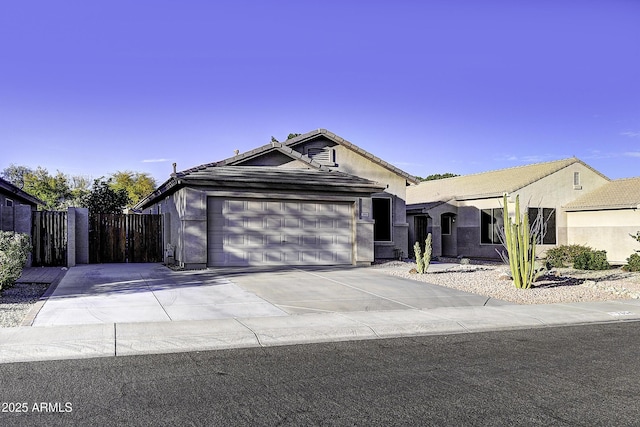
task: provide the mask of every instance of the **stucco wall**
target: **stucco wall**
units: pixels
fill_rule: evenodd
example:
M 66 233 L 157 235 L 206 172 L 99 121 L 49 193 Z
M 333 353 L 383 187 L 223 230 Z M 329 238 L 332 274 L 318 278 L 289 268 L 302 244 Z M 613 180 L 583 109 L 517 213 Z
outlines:
M 625 264 L 628 257 L 636 250 L 640 250 L 640 244 L 628 234 L 635 235 L 640 229 L 640 211 L 636 209 L 622 209 L 619 210 L 567 212 L 568 234 L 568 243 L 590 246 L 594 249 L 607 251 L 607 259 L 614 264 Z
M 352 204 L 353 220 L 354 245 L 353 260 L 354 264 L 370 264 L 374 261 L 373 224 L 370 218 L 361 216 L 360 208 L 371 210 L 371 199 L 355 197 L 344 195 L 310 194 L 289 193 L 283 192 L 279 193 L 271 192 L 267 193 L 251 191 L 229 191 L 224 189 L 202 188 L 197 189 L 183 188 L 159 203 L 144 210 L 150 213 L 161 213 L 165 215 L 165 244 L 169 243 L 175 247 L 175 264 L 188 268 L 205 268 L 208 262 L 207 239 L 207 198 L 212 197 L 232 198 L 230 197 L 326 201 L 345 201 Z
M 334 149 L 335 165 L 331 169 L 374 181 L 387 187 L 383 194 L 376 195 L 384 198 L 391 194 L 392 206 L 392 242 L 375 242 L 375 258 L 392 258 L 395 254 L 395 248 L 403 252 L 404 256 L 408 256 L 408 226 L 406 214 L 406 179 L 389 170 L 375 163 L 370 159 L 344 146 L 327 139 L 319 138 L 294 148 L 304 154 L 308 148 L 319 148 L 328 146 Z M 365 212 L 365 214 L 371 215 L 371 213 Z

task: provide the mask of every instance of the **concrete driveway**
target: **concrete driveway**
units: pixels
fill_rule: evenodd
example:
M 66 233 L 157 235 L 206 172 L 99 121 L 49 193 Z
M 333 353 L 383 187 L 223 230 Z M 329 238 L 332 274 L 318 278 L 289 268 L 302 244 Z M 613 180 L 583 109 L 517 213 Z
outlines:
M 502 303 L 485 297 L 388 275 L 371 268 L 336 267 L 324 268 L 251 269 L 241 268 L 175 272 L 159 264 L 96 264 L 76 266 L 70 269 L 37 314 L 32 326 L 45 326 L 102 323 L 154 322 L 284 316 L 306 313 L 373 311 L 425 309 L 443 307 L 482 306 Z

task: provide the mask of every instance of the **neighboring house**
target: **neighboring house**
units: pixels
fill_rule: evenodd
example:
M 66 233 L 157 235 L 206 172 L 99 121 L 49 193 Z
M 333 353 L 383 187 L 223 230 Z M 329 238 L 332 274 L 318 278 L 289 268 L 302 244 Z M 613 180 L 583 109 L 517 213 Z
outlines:
M 606 250 L 609 262 L 616 264 L 624 264 L 629 256 L 636 250 L 640 250 L 640 243 L 629 237 L 629 233 L 635 236 L 640 229 L 640 177 L 612 181 L 568 203 L 564 207 L 567 216 L 568 240 L 569 244 L 579 244 L 589 246 L 598 250 Z
M 38 205 L 44 205 L 44 202 L 26 192 L 4 179 L 0 178 L 0 230 L 5 231 L 13 231 L 30 234 L 31 230 L 31 212 L 37 210 Z
M 44 205 L 44 202 L 29 194 L 13 184 L 1 178 L 0 179 L 0 206 L 12 207 L 18 205 L 28 205 L 32 207 L 32 210 L 37 210 L 37 205 Z
M 527 211 L 533 219 L 540 211 L 547 222 L 547 231 L 540 242 L 541 254 L 546 248 L 568 243 L 567 214 L 562 207 L 582 196 L 609 183 L 609 179 L 576 158 L 535 164 L 469 175 L 423 182 L 407 188 L 407 216 L 410 242 L 424 242 L 427 233 L 432 233 L 434 256 L 459 256 L 481 258 L 499 258 L 496 249 L 502 251 L 498 230 L 503 226 L 502 210 L 503 194 L 507 193 L 510 213 L 514 211 L 515 199 L 519 194 L 521 209 Z
M 407 254 L 408 240 L 405 199 L 407 184 L 418 183 L 417 179 L 327 130 L 319 129 L 280 143 L 274 142 L 224 160 L 173 173 L 171 178 L 137 204 L 136 208 L 148 212 L 165 214 L 165 242 L 175 248 L 175 262 L 187 268 L 201 268 L 209 266 L 370 264 L 376 258 L 389 258 Z

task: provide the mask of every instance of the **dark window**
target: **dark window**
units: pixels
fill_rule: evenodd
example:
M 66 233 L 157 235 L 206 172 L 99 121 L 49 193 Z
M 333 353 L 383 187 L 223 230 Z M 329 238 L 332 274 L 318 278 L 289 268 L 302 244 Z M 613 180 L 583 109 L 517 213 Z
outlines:
M 451 234 L 451 230 L 452 218 L 450 215 L 444 215 L 442 216 L 441 217 L 441 234 L 444 235 L 449 235 Z
M 542 229 L 542 235 L 538 237 L 537 244 L 556 244 L 556 210 L 552 208 L 528 208 L 528 217 L 530 225 L 534 225 L 536 221 L 542 221 L 543 226 Z
M 499 237 L 503 227 L 503 210 L 501 209 L 485 209 L 481 210 L 481 244 L 501 244 L 500 237 Z
M 14 204 L 13 200 L 9 199 L 6 199 L 6 205 L 7 207 L 11 207 L 15 205 Z
M 391 200 L 387 198 L 372 198 L 372 213 L 374 221 L 374 241 L 391 241 Z

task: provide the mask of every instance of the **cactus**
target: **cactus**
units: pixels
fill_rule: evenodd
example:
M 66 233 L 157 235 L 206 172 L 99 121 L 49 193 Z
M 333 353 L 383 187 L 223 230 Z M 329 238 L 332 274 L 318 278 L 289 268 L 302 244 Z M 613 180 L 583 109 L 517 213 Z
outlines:
M 504 203 L 503 208 L 504 230 L 504 245 L 507 250 L 510 269 L 514 284 L 518 288 L 529 289 L 536 278 L 537 272 L 535 266 L 536 248 L 537 234 L 532 234 L 529 227 L 528 215 L 521 216 L 520 211 L 519 196 L 516 196 L 515 217 L 512 219 L 509 215 L 507 204 L 507 195 L 505 194 L 503 199 Z
M 429 232 L 425 241 L 425 250 L 423 256 L 424 273 L 425 272 L 426 272 L 430 264 L 432 253 L 432 236 Z
M 422 255 L 422 251 L 419 242 L 415 242 L 414 247 L 414 252 L 416 260 L 416 269 L 419 274 L 422 274 L 424 271 L 424 263 Z
M 431 258 L 432 252 L 432 236 L 429 232 L 425 241 L 425 249 L 424 254 L 421 248 L 419 242 L 415 242 L 414 247 L 414 251 L 416 259 L 417 268 L 416 269 L 419 274 L 422 274 L 426 272 L 429 266 Z

